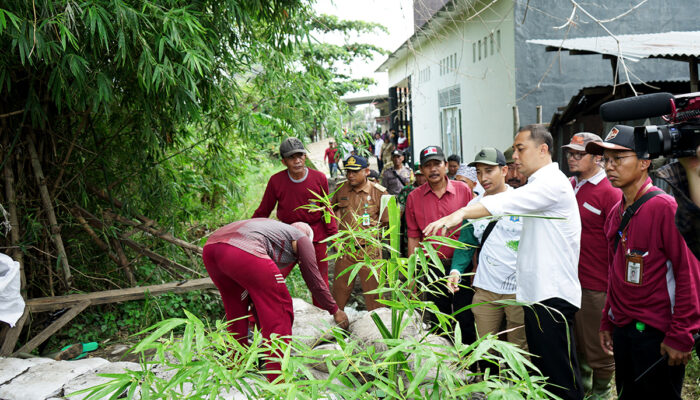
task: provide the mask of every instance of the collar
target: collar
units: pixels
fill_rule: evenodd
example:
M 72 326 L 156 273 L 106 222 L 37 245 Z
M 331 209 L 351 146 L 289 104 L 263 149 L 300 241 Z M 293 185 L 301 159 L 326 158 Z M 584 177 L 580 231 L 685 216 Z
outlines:
M 309 174 L 309 168 L 307 167 L 305 167 L 305 172 L 304 176 L 300 179 L 297 180 L 293 178 L 292 177 L 288 169 L 287 172 L 288 176 L 291 181 L 295 183 L 300 183 L 305 181 Z
M 366 180 L 365 184 L 358 187 L 350 187 L 351 191 L 356 192 L 364 192 L 369 193 L 370 191 L 370 184 L 369 180 Z
M 574 176 L 575 183 L 578 185 L 586 182 L 590 183 L 594 185 L 598 185 L 606 176 L 605 172 L 601 167 L 598 172 L 595 175 L 588 179 L 586 179 L 579 181 L 578 177 Z
M 453 185 L 452 181 L 445 176 L 445 179 L 447 183 L 446 190 L 445 194 L 446 193 L 450 193 L 454 194 L 455 192 L 454 183 Z M 424 196 L 430 193 L 434 193 L 428 181 L 423 185 L 424 186 L 422 195 L 423 194 Z
M 554 169 L 559 170 L 558 162 L 557 164 L 556 162 L 552 162 L 542 167 L 536 171 L 531 175 L 528 177 L 527 182 L 529 183 L 533 181 L 539 177 L 547 174 L 550 173 L 549 171 Z

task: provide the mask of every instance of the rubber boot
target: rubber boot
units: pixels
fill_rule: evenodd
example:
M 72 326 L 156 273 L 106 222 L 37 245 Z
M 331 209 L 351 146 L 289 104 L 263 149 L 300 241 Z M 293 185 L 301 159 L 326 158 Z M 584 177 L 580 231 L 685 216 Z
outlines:
M 588 399 L 595 400 L 609 400 L 613 398 L 612 383 L 612 377 L 606 378 L 601 378 L 593 377 L 592 382 L 592 386 L 591 395 Z

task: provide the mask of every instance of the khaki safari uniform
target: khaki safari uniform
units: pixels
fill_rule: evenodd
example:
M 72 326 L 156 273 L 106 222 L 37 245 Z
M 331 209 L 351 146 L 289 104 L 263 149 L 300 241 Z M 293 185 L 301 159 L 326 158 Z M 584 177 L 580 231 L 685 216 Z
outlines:
M 340 220 L 341 229 L 353 230 L 370 228 L 381 224 L 385 225 L 389 222 L 386 210 L 380 218 L 380 206 L 381 196 L 388 194 L 384 187 L 368 180 L 361 186 L 354 188 L 346 182 L 340 183 L 340 187 L 333 196 L 332 201 L 334 211 Z M 349 281 L 350 272 L 340 275 L 346 269 L 352 265 L 364 260 L 365 255 L 374 260 L 381 258 L 381 247 L 368 245 L 363 242 L 356 243 L 357 251 L 343 256 L 337 259 L 335 265 L 335 276 L 333 284 L 332 293 L 341 311 L 348 301 L 354 286 L 354 277 L 352 282 Z M 379 295 L 365 293 L 378 287 L 377 279 L 370 273 L 371 269 L 365 266 L 358 273 L 365 300 L 367 310 L 372 310 L 382 306 L 377 301 Z

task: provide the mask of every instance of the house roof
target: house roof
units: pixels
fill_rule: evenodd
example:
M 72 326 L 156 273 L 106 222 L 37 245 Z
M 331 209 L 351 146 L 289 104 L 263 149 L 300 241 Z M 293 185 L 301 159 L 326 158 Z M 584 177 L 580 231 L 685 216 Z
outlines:
M 450 0 L 439 10 L 421 27 L 397 49 L 392 53 L 388 57 L 374 72 L 386 72 L 415 48 L 421 46 L 426 39 L 433 37 L 449 22 L 454 22 L 457 17 L 466 11 L 474 9 L 476 0 L 468 0 L 464 1 Z
M 596 114 L 599 112 L 599 108 L 603 103 L 620 98 L 625 96 L 620 91 L 625 89 L 625 86 L 616 88 L 612 85 L 606 85 L 604 86 L 598 86 L 582 88 L 577 94 L 572 97 L 567 105 L 558 109 L 554 114 L 550 122 L 550 127 L 568 123 L 583 115 Z M 689 81 L 667 80 L 665 81 L 653 81 L 634 84 L 635 90 L 640 94 L 644 93 L 667 92 L 678 94 L 687 92 L 689 88 Z
M 526 42 L 547 46 L 546 51 L 557 51 L 561 48 L 568 51 L 572 54 L 600 54 L 607 58 L 622 56 L 631 61 L 637 61 L 643 58 L 662 58 L 686 61 L 700 56 L 700 31 L 690 31 L 688 32 L 671 32 L 647 34 L 636 34 L 592 37 L 555 40 L 531 39 Z
M 355 105 L 375 103 L 386 101 L 388 101 L 388 94 L 384 93 L 379 94 L 375 94 L 360 96 L 344 96 L 340 99 L 349 105 Z

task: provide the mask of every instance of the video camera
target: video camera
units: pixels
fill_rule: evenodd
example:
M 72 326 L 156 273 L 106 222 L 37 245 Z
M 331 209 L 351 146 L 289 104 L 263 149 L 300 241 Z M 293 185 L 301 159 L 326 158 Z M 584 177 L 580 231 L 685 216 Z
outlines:
M 636 151 L 639 156 L 645 158 L 656 158 L 661 156 L 678 158 L 683 157 L 695 156 L 697 148 L 700 144 L 700 92 L 690 93 L 676 96 L 665 92 L 651 94 L 611 101 L 600 106 L 600 117 L 605 121 L 614 122 L 657 117 L 662 117 L 668 124 L 664 125 L 636 126 L 634 130 Z

